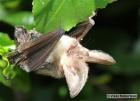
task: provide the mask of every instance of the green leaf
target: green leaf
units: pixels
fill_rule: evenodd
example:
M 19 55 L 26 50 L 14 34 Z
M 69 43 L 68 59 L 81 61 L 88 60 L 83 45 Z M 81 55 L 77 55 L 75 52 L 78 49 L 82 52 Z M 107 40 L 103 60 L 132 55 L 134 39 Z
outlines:
M 87 19 L 88 19 L 88 17 L 92 15 L 92 13 L 95 9 L 95 4 L 93 0 L 34 0 L 33 3 L 33 12 L 35 19 L 35 26 L 38 31 L 46 33 L 57 28 L 62 28 L 66 30 L 67 31 L 69 30 L 73 27 L 78 23 Z
M 14 65 L 9 64 L 9 62 L 7 58 L 7 54 L 9 53 L 9 47 L 10 45 L 14 45 L 14 41 L 9 38 L 7 34 L 1 33 L 0 34 L 0 82 L 6 86 L 7 86 L 11 88 L 19 90 L 24 91 L 24 92 L 29 90 L 30 88 L 30 81 L 27 73 L 24 72 L 17 67 L 13 66 Z
M 0 15 L 0 20 L 10 24 L 14 26 L 24 26 L 29 29 L 32 29 L 34 24 L 34 18 L 31 12 L 27 11 L 15 12 L 9 10 L 4 6 L 6 5 L 3 5 L 0 1 L 0 13 L 1 17 Z M 9 1 L 11 2 L 7 1 L 6 4 L 10 4 L 12 5 L 10 6 L 15 5 L 10 3 L 14 2 L 21 2 L 19 0 L 15 0 L 13 1 Z M 5 4 L 5 3 L 3 0 L 4 4 Z
M 0 63 L 1 65 L 0 66 L 3 76 L 7 78 L 11 78 L 11 79 L 15 77 L 16 76 L 16 72 L 15 68 L 11 65 L 10 66 L 9 62 L 7 58 L 7 54 L 9 51 L 10 50 L 6 47 L 0 46 L 0 55 L 1 59 L 0 57 Z
M 25 26 L 27 28 L 31 29 L 32 28 L 34 24 L 34 20 L 33 16 L 31 12 L 26 12 L 28 11 L 24 12 L 20 12 L 9 14 L 6 16 L 4 16 L 6 17 L 2 20 L 14 26 Z
M 118 0 L 95 0 L 95 5 L 96 3 L 95 7 L 96 5 L 96 9 L 99 8 L 105 8 L 106 7 L 108 3 L 111 3 Z
M 4 19 L 4 18 L 7 14 L 7 13 L 3 5 L 0 3 L 0 20 Z
M 9 46 L 14 44 L 14 41 L 10 39 L 8 35 L 4 33 L 0 32 L 0 45 L 3 46 Z
M 22 0 L 0 0 L 0 3 L 6 7 L 6 8 L 10 8 L 10 9 L 18 7 L 18 6 L 21 1 Z
M 0 83 L 2 83 L 6 86 L 10 86 L 10 81 L 9 80 L 5 80 L 7 79 L 3 76 L 2 72 L 2 69 L 0 67 Z
M 29 90 L 30 88 L 30 81 L 27 73 L 23 71 L 16 66 L 16 67 L 10 64 L 9 63 L 8 59 L 7 58 L 7 53 L 9 53 L 9 48 L 1 46 L 0 47 L 0 58 L 1 56 L 0 61 L 0 82 L 6 86 L 10 87 L 10 88 L 19 90 L 25 92 Z

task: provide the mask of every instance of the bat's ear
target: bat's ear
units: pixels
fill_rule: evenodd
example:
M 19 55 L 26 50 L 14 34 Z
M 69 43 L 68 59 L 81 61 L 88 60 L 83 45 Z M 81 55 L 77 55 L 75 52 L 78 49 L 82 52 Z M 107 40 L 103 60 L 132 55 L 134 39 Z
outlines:
M 88 62 L 96 63 L 109 65 L 114 64 L 117 62 L 112 58 L 114 57 L 112 57 L 108 54 L 98 50 L 93 50 L 88 52 L 89 53 L 88 56 L 85 61 Z
M 74 64 L 72 59 L 71 61 L 68 61 L 69 65 L 63 65 L 64 74 L 66 79 L 66 83 L 67 82 L 70 93 L 71 98 L 75 97 L 76 96 L 77 96 L 84 86 L 86 82 L 88 75 L 88 67 L 86 63 L 82 61 L 77 60 L 77 62 L 76 60 Z

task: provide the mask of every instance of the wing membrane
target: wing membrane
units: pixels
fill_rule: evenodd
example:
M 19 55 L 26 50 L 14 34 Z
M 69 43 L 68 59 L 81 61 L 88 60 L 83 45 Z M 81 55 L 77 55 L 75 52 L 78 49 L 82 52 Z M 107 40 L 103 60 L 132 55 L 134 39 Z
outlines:
M 24 43 L 18 47 L 16 51 L 9 56 L 9 59 L 10 61 L 16 63 L 14 64 L 19 64 L 24 69 L 29 72 L 30 71 L 38 69 L 45 61 L 55 46 L 58 41 L 64 33 L 64 30 L 60 29 L 59 29 L 57 30 L 56 30 L 47 34 L 48 35 L 43 35 L 40 37 L 34 40 L 27 42 Z

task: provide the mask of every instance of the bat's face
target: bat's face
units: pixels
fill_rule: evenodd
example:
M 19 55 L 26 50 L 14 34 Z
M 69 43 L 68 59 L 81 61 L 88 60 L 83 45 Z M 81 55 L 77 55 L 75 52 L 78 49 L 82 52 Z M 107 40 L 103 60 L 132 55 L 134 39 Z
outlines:
M 87 22 L 85 24 L 85 22 L 80 25 L 77 28 L 74 32 L 70 33 L 70 36 L 64 35 L 64 31 L 61 29 L 56 30 L 47 34 L 48 35 L 42 35 L 39 33 L 35 31 L 28 31 L 22 28 L 17 28 L 16 31 L 16 36 L 18 45 L 16 51 L 12 53 L 9 57 L 9 60 L 13 63 L 17 64 L 23 69 L 28 72 L 33 71 L 35 71 L 40 74 L 52 76 L 56 78 L 58 78 L 65 77 L 69 88 L 71 98 L 72 97 L 74 97 L 79 94 L 79 93 L 85 84 L 86 80 L 87 80 L 89 67 L 88 68 L 87 62 L 103 64 L 114 64 L 115 60 L 109 55 L 103 52 L 95 50 L 89 50 L 81 45 L 79 41 L 79 35 L 82 34 L 82 37 L 80 37 L 81 39 L 87 33 L 91 27 L 91 24 Z M 79 29 L 82 28 L 81 30 Z

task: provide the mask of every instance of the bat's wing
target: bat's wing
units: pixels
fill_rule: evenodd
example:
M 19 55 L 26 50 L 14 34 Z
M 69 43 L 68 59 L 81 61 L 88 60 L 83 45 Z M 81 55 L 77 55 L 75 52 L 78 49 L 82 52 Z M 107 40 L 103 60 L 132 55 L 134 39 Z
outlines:
M 69 32 L 68 35 L 72 37 L 74 37 L 78 40 L 81 41 L 79 40 L 83 39 L 86 34 L 87 34 L 94 24 L 94 21 L 91 19 L 88 20 L 83 22 L 79 24 L 74 28 L 73 27 L 73 31 Z
M 19 64 L 21 68 L 22 67 L 25 70 L 29 72 L 35 70 L 39 69 L 40 67 L 45 61 L 46 60 L 53 49 L 58 41 L 64 33 L 64 30 L 63 29 L 60 29 L 56 30 L 47 34 L 48 35 L 43 35 L 33 40 L 27 41 L 26 43 L 26 41 L 21 44 L 18 46 L 16 51 L 9 55 L 9 57 L 8 57 L 11 62 L 15 64 Z

